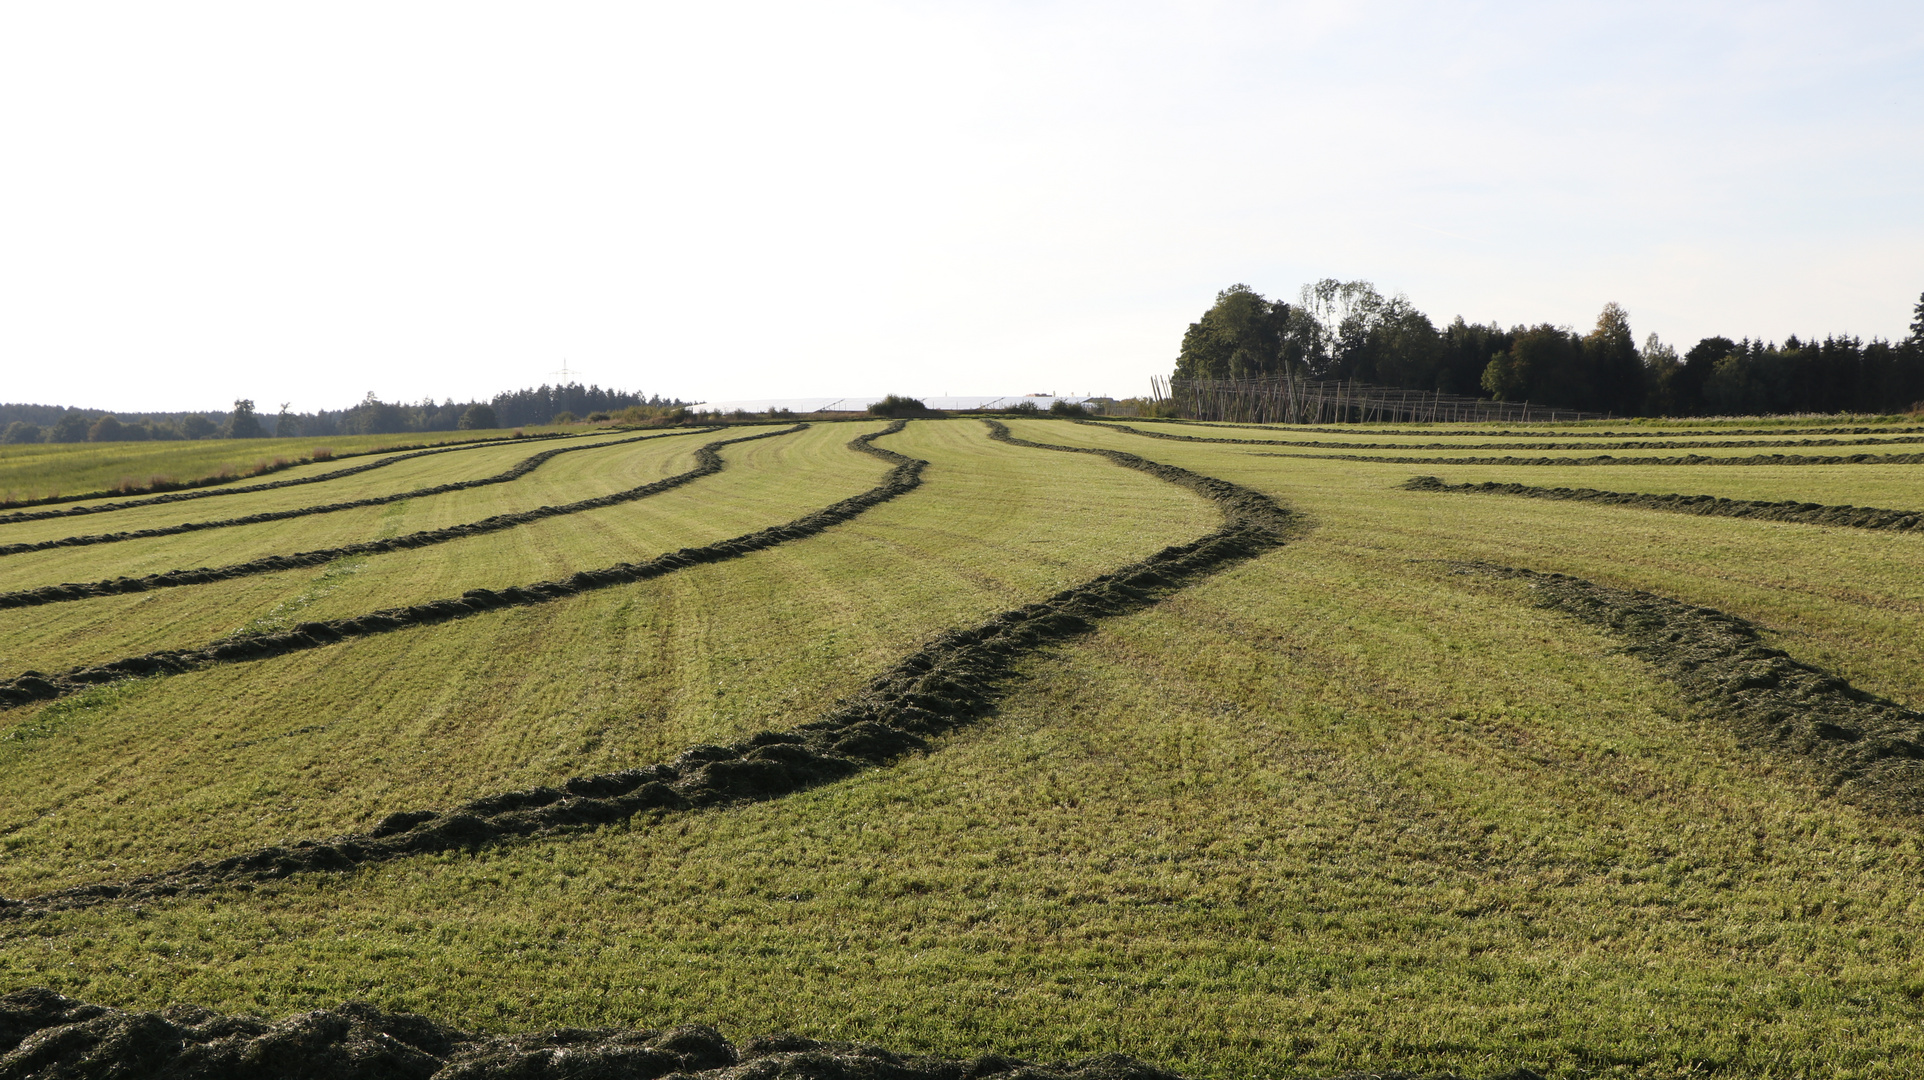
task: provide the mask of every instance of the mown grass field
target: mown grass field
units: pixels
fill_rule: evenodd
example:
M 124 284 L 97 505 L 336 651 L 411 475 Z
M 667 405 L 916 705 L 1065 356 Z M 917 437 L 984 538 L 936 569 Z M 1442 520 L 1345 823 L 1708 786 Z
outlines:
M 1756 745 L 1605 632 L 1534 604 L 1529 584 L 1469 571 L 1470 563 L 1561 573 L 1742 616 L 1793 657 L 1901 704 L 1924 702 L 1916 629 L 1924 602 L 1924 535 L 1402 488 L 1412 476 L 1924 510 L 1923 465 L 1411 465 L 1153 438 L 1099 423 L 1011 420 L 1017 439 L 1130 453 L 1266 493 L 1296 516 L 1288 542 L 1023 660 L 994 713 L 894 763 L 783 797 L 183 896 L 0 917 L 0 990 L 41 984 L 92 1002 L 147 1009 L 178 1001 L 276 1017 L 356 998 L 483 1030 L 712 1023 L 733 1039 L 779 1030 L 959 1058 L 990 1051 L 1043 1060 L 1122 1051 L 1192 1077 L 1306 1077 L 1385 1069 L 1488 1075 L 1520 1064 L 1553 1076 L 1911 1076 L 1924 1066 L 1924 952 L 1917 949 L 1924 847 L 1916 818 L 1857 796 L 1793 750 Z M 1101 457 L 997 442 L 978 420 L 917 420 L 876 445 L 929 462 L 920 486 L 817 535 L 627 585 L 178 674 L 124 681 L 0 712 L 0 896 L 22 899 L 277 844 L 365 829 L 386 814 L 672 759 L 685 748 L 805 725 L 923 643 L 1217 529 L 1222 512 L 1191 491 Z M 645 499 L 407 551 L 179 588 L 0 611 L 0 681 L 268 628 L 550 580 L 786 522 L 877 485 L 889 466 L 844 445 L 882 422 L 833 423 L 720 449 L 723 471 Z M 0 591 L 224 563 L 455 524 L 634 486 L 691 468 L 696 449 L 737 429 L 569 452 L 510 483 L 285 521 L 0 557 Z M 298 488 L 0 526 L 0 545 L 319 504 L 494 474 L 548 445 L 459 451 Z M 1350 426 L 1354 443 L 1500 443 L 1488 434 Z M 1317 431 L 1164 425 L 1178 435 L 1333 441 Z M 1665 430 L 1663 440 L 1774 440 L 1703 424 Z M 1812 448 L 1826 454 L 1911 452 L 1868 443 Z M 1748 421 L 1787 438 L 1814 424 Z M 1531 458 L 1592 456 L 1580 449 L 1515 451 Z M 1803 450 L 1702 449 L 1719 457 Z
M 30 499 L 104 491 L 124 481 L 144 485 L 157 476 L 188 482 L 228 471 L 244 474 L 262 462 L 310 458 L 318 448 L 336 455 L 360 455 L 386 447 L 445 445 L 510 437 L 510 430 L 423 433 L 410 435 L 360 435 L 126 443 L 22 444 L 0 446 L 0 495 Z M 542 426 L 519 429 L 530 434 L 553 433 L 575 429 Z M 271 478 L 299 475 L 281 470 Z

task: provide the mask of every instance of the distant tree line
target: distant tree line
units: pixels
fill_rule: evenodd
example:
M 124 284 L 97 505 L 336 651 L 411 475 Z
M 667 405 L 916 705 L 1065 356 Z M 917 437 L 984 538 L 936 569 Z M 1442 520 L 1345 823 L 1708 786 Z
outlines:
M 635 409 L 671 409 L 687 404 L 678 400 L 572 383 L 553 386 L 547 385 L 496 395 L 491 401 L 387 403 L 371 393 L 349 409 L 296 413 L 283 404 L 275 415 L 261 415 L 251 399 L 238 399 L 229 412 L 124 413 L 46 405 L 0 404 L 0 443 L 99 442 L 220 438 L 289 437 L 324 437 L 349 434 L 380 434 L 502 428 L 559 422 Z
M 1384 297 L 1369 282 L 1327 279 L 1303 287 L 1296 302 L 1271 301 L 1244 284 L 1220 291 L 1214 304 L 1184 335 L 1175 378 L 1229 379 L 1295 374 L 1314 379 L 1349 379 L 1398 387 L 1528 401 L 1547 406 L 1630 415 L 1676 416 L 1813 412 L 1895 413 L 1924 402 L 1924 297 L 1915 305 L 1909 338 L 1896 342 L 1843 336 L 1776 342 L 1705 337 L 1682 356 L 1652 333 L 1639 348 L 1623 307 L 1607 303 L 1588 334 L 1545 323 L 1506 328 L 1456 319 L 1440 329 L 1404 296 Z

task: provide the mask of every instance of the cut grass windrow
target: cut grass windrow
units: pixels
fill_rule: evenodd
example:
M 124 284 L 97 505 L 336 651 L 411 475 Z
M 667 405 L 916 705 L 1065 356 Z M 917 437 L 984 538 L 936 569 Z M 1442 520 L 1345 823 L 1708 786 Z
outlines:
M 448 812 L 420 811 L 391 813 L 365 833 L 274 847 L 118 884 L 81 885 L 26 900 L 0 901 L 0 917 L 30 915 L 112 901 L 171 896 L 306 872 L 347 870 L 368 863 L 607 825 L 646 812 L 687 811 L 776 798 L 892 761 L 992 712 L 1018 663 L 1042 649 L 1090 632 L 1098 620 L 1145 609 L 1185 585 L 1281 545 L 1295 522 L 1266 495 L 1238 485 L 1116 451 L 1054 446 L 1013 438 L 1004 426 L 989 420 L 994 438 L 1016 446 L 1094 454 L 1193 490 L 1216 503 L 1226 518 L 1221 529 L 971 627 L 948 632 L 917 649 L 821 718 L 786 731 L 763 731 L 727 746 L 697 745 L 668 762 L 471 800 Z M 901 421 L 850 444 L 900 461 L 883 486 L 785 527 L 755 535 L 757 548 L 814 532 L 917 485 L 923 463 L 868 445 L 869 440 L 901 430 Z M 731 540 L 701 562 L 740 554 Z M 694 562 L 699 550 L 657 559 Z
M 0 1077 L 165 1077 L 184 1080 L 266 1076 L 380 1080 L 538 1080 L 544 1078 L 651 1080 L 670 1075 L 688 1080 L 1129 1080 L 1179 1080 L 1176 1076 L 1117 1053 L 1050 1066 L 994 1055 L 959 1061 L 898 1055 L 879 1048 L 783 1034 L 750 1039 L 736 1046 L 705 1025 L 686 1025 L 667 1030 L 565 1028 L 492 1036 L 461 1031 L 417 1014 L 386 1012 L 358 1001 L 273 1022 L 180 1004 L 155 1012 L 135 1012 L 84 1004 L 44 988 L 29 988 L 0 996 Z
M 615 493 L 556 506 L 543 506 L 532 510 L 493 516 L 479 521 L 339 547 L 272 556 L 220 567 L 177 570 L 135 578 L 124 577 L 89 583 L 71 583 L 0 593 L 0 609 L 25 607 L 205 583 L 324 564 L 336 559 L 412 549 L 514 528 L 532 522 L 622 504 L 655 495 L 720 471 L 724 465 L 717 451 L 723 446 L 800 432 L 809 426 L 801 425 L 707 443 L 696 451 L 697 467 L 682 473 Z
M 1170 426 L 1281 431 L 1308 434 L 1382 435 L 1399 433 L 1464 437 L 1569 439 L 1617 438 L 1622 439 L 1652 439 L 1721 436 L 1782 436 L 1788 434 L 1824 435 L 1901 435 L 1924 434 L 1924 426 L 1867 426 L 1800 428 L 1792 425 L 1770 428 L 1689 429 L 1637 431 L 1591 430 L 1541 431 L 1493 430 L 1452 430 L 1449 423 L 1441 422 L 1425 427 L 1417 423 L 1389 423 L 1377 428 L 1341 428 L 1317 425 L 1301 426 L 1227 423 L 1223 422 L 1150 419 L 1141 421 Z
M 1909 531 L 1924 526 L 1924 512 L 1791 501 L 1738 500 L 1709 495 L 1659 494 L 1616 492 L 1585 488 L 1552 488 L 1497 482 L 1450 484 L 1432 475 L 1407 480 L 1402 487 L 1415 491 L 1507 495 L 1550 500 L 1587 502 L 1704 516 L 1716 516 L 1877 530 Z
M 1655 441 L 1628 441 L 1616 443 L 1575 443 L 1559 441 L 1528 443 L 1511 442 L 1474 444 L 1437 442 L 1427 443 L 1366 443 L 1335 441 L 1311 441 L 1193 436 L 1147 430 L 1117 423 L 1082 420 L 1077 422 L 1151 438 L 1185 442 L 1321 449 L 1462 450 L 1681 449 L 1844 446 L 1913 444 L 1924 443 L 1924 435 L 1846 439 L 1750 439 Z
M 0 686 L 0 709 L 65 697 L 94 686 L 130 678 L 181 673 L 223 663 L 253 661 L 326 646 L 347 639 L 445 621 L 487 611 L 550 602 L 598 589 L 655 578 L 687 567 L 730 559 L 820 532 L 918 486 L 925 463 L 872 445 L 873 439 L 902 430 L 903 420 L 884 429 L 852 440 L 849 447 L 896 463 L 882 485 L 782 525 L 695 548 L 684 548 L 643 563 L 620 563 L 607 568 L 580 571 L 563 580 L 542 582 L 500 590 L 472 589 L 463 595 L 326 622 L 303 622 L 286 632 L 246 635 L 215 642 L 197 650 L 155 652 L 52 675 L 29 671 Z
M 418 449 L 403 446 L 334 455 L 330 461 L 375 454 L 389 454 L 396 450 L 413 450 L 373 462 L 317 475 L 235 487 L 224 486 L 250 478 L 245 476 L 226 478 L 208 478 L 181 484 L 196 489 L 91 506 L 39 511 L 18 511 L 0 514 L 0 524 L 6 524 L 92 514 L 192 500 L 286 488 L 351 476 L 416 458 L 479 448 L 489 448 L 533 441 L 584 437 L 578 434 L 523 435 L 519 438 L 482 440 Z M 77 502 L 112 497 L 113 491 L 53 496 L 22 502 L 14 505 L 44 505 Z
M 1848 681 L 1797 660 L 1764 642 L 1758 626 L 1740 617 L 1644 592 L 1608 587 L 1570 576 L 1477 563 L 1459 563 L 1457 572 L 1525 581 L 1538 604 L 1605 630 L 1626 642 L 1625 652 L 1652 665 L 1700 708 L 1731 725 L 1745 746 L 1763 746 L 1800 758 L 1815 767 L 1833 792 L 1881 809 L 1913 813 L 1924 809 L 1924 714 L 1854 687 Z
M 387 504 L 510 482 L 526 475 L 554 457 L 567 453 L 619 446 L 642 441 L 682 435 L 711 433 L 717 427 L 645 435 L 554 449 L 538 453 L 493 476 L 355 500 L 253 514 L 235 518 L 183 523 L 175 526 L 110 533 L 81 535 L 38 542 L 0 545 L 0 556 L 61 548 L 89 546 L 255 524 Z M 339 471 L 313 480 L 338 478 L 348 473 Z M 201 493 L 206 494 L 231 494 L 239 491 Z M 268 485 L 242 490 L 259 491 Z M 361 467 L 366 470 L 387 462 Z M 304 483 L 309 480 L 285 482 Z
M 1665 457 L 1618 457 L 1606 454 L 1592 457 L 1420 457 L 1338 454 L 1276 454 L 1259 452 L 1253 456 L 1272 457 L 1295 457 L 1313 460 L 1331 460 L 1418 465 L 1580 466 L 1672 466 L 1699 465 L 1734 466 L 1794 466 L 1856 464 L 1873 465 L 1924 464 L 1924 453 L 1902 454 L 1806 455 L 1764 454 L 1741 457 L 1729 456 L 1688 455 Z

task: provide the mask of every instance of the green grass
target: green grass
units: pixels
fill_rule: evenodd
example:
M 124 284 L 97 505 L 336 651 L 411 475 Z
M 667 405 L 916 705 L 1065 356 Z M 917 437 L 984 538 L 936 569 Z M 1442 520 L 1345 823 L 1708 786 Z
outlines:
M 589 445 L 632 437 L 632 433 L 612 433 L 562 441 L 516 441 L 403 460 L 368 471 L 288 488 L 246 491 L 252 484 L 318 477 L 381 460 L 377 457 L 308 464 L 224 488 L 204 489 L 221 495 L 176 502 L 148 503 L 148 497 L 133 497 L 134 506 L 102 513 L 0 524 L 0 535 L 8 542 L 36 542 L 79 534 L 163 527 L 190 521 L 223 520 L 249 514 L 364 498 L 494 475 L 535 454 L 565 446 Z M 45 509 L 91 508 L 131 501 L 117 496 L 99 500 L 84 500 Z M 559 469 L 575 452 L 554 459 L 540 470 Z M 661 442 L 669 443 L 701 437 L 692 433 L 673 435 Z
M 11 494 L 25 499 L 103 491 L 124 481 L 145 486 L 156 475 L 183 482 L 220 474 L 224 469 L 243 474 L 261 463 L 310 457 L 316 449 L 326 448 L 336 455 L 361 454 L 391 446 L 440 445 L 510 437 L 512 430 L 496 430 L 251 439 L 220 439 L 193 441 L 0 445 L 0 496 Z M 532 434 L 580 430 L 542 426 L 519 429 Z M 263 479 L 278 479 L 300 474 L 283 470 Z
M 1174 443 L 1056 421 L 1013 421 L 1027 439 L 1124 450 L 1263 489 L 1310 519 L 1301 538 L 1032 662 L 997 715 L 896 766 L 775 802 L 150 905 L 0 923 L 0 986 L 44 984 L 105 1004 L 195 1003 L 280 1015 L 356 997 L 481 1029 L 711 1022 L 735 1038 L 778 1029 L 956 1056 L 995 1051 L 1048 1059 L 1119 1050 L 1198 1077 L 1311 1076 L 1395 1068 L 1481 1075 L 1521 1063 L 1561 1076 L 1911 1076 L 1924 1064 L 1919 824 L 1840 804 L 1794 758 L 1745 749 L 1607 637 L 1529 604 L 1525 588 L 1451 571 L 1450 560 L 1484 560 L 1641 588 L 1757 619 L 1784 650 L 1901 701 L 1924 702 L 1914 631 L 1924 607 L 1924 538 L 1397 488 L 1410 474 L 1901 506 L 1907 467 L 1450 469 L 1258 456 L 1234 446 Z M 19 895 L 361 825 L 381 813 L 665 757 L 691 743 L 804 722 L 927 636 L 1058 589 L 1216 525 L 1207 503 L 1096 458 L 995 445 L 974 422 L 918 422 L 882 444 L 932 461 L 924 487 L 816 538 L 659 580 L 266 661 L 120 685 L 0 717 L 0 895 Z M 867 424 L 827 426 L 723 451 L 729 470 L 666 496 L 505 535 L 241 583 L 111 599 L 7 614 L 1 655 L 65 657 L 242 625 L 292 603 L 314 618 L 746 531 L 875 483 L 883 466 L 840 445 Z M 606 458 L 636 472 L 673 467 L 661 449 Z
M 635 504 L 593 510 L 430 547 L 379 555 L 349 584 L 302 608 L 302 619 L 324 620 L 454 596 L 474 587 L 498 588 L 566 577 L 576 571 L 642 559 L 779 523 L 874 486 L 885 468 L 874 458 L 846 451 L 844 444 L 856 429 L 826 424 L 803 433 L 724 449 L 725 472 Z M 106 597 L 36 609 L 33 623 L 0 635 L 0 663 L 49 670 L 163 649 L 197 646 L 225 635 L 307 589 L 317 570 L 300 569 L 191 587 Z M 485 491 L 519 509 L 559 500 L 551 483 L 524 494 L 516 483 L 407 502 L 404 514 L 394 516 L 395 505 L 351 512 L 374 519 L 341 523 L 362 528 L 338 540 L 364 539 L 452 522 L 433 517 L 417 525 L 417 503 L 420 515 L 448 515 L 451 499 L 471 508 Z M 199 559 L 232 558 L 225 534 L 235 529 L 160 538 L 172 565 L 200 565 Z M 696 443 L 677 439 L 643 442 L 607 452 L 657 458 L 653 472 L 664 475 L 690 467 Z M 632 485 L 627 475 L 614 483 L 580 480 L 569 484 L 565 498 L 576 499 Z M 247 555 L 271 552 L 270 540 L 302 529 L 308 518 L 245 529 L 272 529 Z M 108 558 L 107 549 L 76 549 L 70 560 L 86 558 L 93 574 Z M 599 450 L 568 456 L 598 458 Z M 44 558 L 49 552 L 14 558 Z
M 1630 425 L 1566 426 L 1512 424 L 1462 425 L 1468 435 L 1443 427 L 1405 426 L 1366 428 L 1343 426 L 1332 429 L 1310 427 L 1284 428 L 1190 422 L 1178 423 L 1144 419 L 1122 419 L 1103 426 L 1199 439 L 1220 438 L 1276 442 L 1280 444 L 1330 443 L 1421 447 L 1442 442 L 1470 446 L 1517 446 L 1521 454 L 1566 454 L 1589 447 L 1598 447 L 1592 453 L 1640 453 L 1619 448 L 1617 443 L 1732 442 L 1755 446 L 1750 452 L 1797 452 L 1796 448 L 1759 445 L 1785 441 L 1816 442 L 1811 452 L 1832 452 L 1822 448 L 1827 441 L 1847 446 L 1853 438 L 1918 438 L 1919 434 L 1908 430 L 1916 424 L 1887 425 L 1900 430 L 1878 433 L 1879 425 L 1832 422 L 1809 432 L 1792 425 L 1761 421 L 1740 429 L 1745 435 L 1694 428 L 1671 430 Z M 1822 434 L 1830 427 L 1871 429 L 1863 436 Z M 1904 447 L 1923 443 L 1883 444 L 1882 452 L 1907 452 Z M 1565 446 L 1564 450 L 1536 451 L 1527 448 L 1547 443 Z M 1598 437 L 1600 432 L 1622 432 L 1623 438 Z M 1653 455 L 1685 452 L 1677 450 L 1650 450 Z
M 916 425 L 889 444 L 933 462 L 927 487 L 818 539 L 557 604 L 494 613 L 271 660 L 144 682 L 138 694 L 0 772 L 0 831 L 14 849 L 0 867 L 0 896 L 112 875 L 124 850 L 166 851 L 171 858 L 341 830 L 389 812 L 668 758 L 684 746 L 805 722 L 927 635 L 1048 593 L 1213 527 L 1213 513 L 1196 497 L 1096 460 L 1048 461 L 989 442 L 979 425 Z M 608 526 L 576 523 L 566 535 L 500 534 L 565 563 L 522 565 L 497 576 L 527 581 L 609 561 L 610 553 L 639 558 L 776 523 L 874 485 L 885 467 L 842 443 L 876 424 L 835 425 L 724 450 L 728 471 L 659 498 L 617 509 L 626 530 L 645 530 L 649 546 L 600 551 Z M 265 579 L 58 605 L 69 632 L 22 631 L 18 656 L 41 657 L 43 670 L 85 654 L 151 648 L 168 638 L 202 640 L 237 627 L 236 608 L 277 622 L 288 604 L 314 620 L 462 590 L 438 572 L 465 565 L 470 581 L 494 579 L 478 556 L 446 557 L 450 546 L 371 557 L 350 576 L 331 568 L 282 574 L 279 590 L 247 607 L 203 599 L 203 593 Z M 1114 522 L 1091 534 L 1092 510 L 1118 508 Z M 129 605 L 177 602 L 160 618 Z M 0 719 L 31 724 L 28 708 Z
M 18 589 L 62 581 L 91 581 L 124 575 L 136 576 L 178 568 L 228 564 L 274 554 L 337 546 L 394 534 L 450 527 L 495 515 L 574 501 L 638 486 L 694 467 L 696 448 L 718 436 L 689 434 L 596 449 L 581 449 L 553 458 L 519 480 L 381 505 L 173 536 L 0 556 L 0 589 Z M 228 520 L 253 514 L 383 496 L 496 475 L 541 449 L 519 446 L 482 449 L 409 461 L 350 477 L 292 488 L 43 521 L 0 525 L 0 543 L 37 542 L 65 537 L 171 526 L 185 522 Z
M 1715 494 L 1726 498 L 1774 501 L 1790 500 L 1831 505 L 1857 505 L 1896 509 L 1924 508 L 1924 465 L 1858 465 L 1825 467 L 1768 465 L 1738 468 L 1722 466 L 1678 466 L 1663 468 L 1604 466 L 1574 468 L 1494 466 L 1400 466 L 1412 475 L 1439 475 L 1453 483 L 1490 481 L 1548 487 L 1564 487 L 1658 494 Z

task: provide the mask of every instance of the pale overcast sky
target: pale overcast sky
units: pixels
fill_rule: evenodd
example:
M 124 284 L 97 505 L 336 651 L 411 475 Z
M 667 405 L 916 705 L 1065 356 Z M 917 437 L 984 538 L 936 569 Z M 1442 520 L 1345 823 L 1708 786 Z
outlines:
M 876 393 L 1141 392 L 1172 364 L 1184 327 L 1233 281 L 1285 296 L 1315 277 L 1368 278 L 1435 317 L 1589 326 L 1606 300 L 1623 303 L 1639 336 L 1903 335 L 1924 282 L 1924 4 L 1910 3 L 1002 3 L 464 4 L 76 3 L 0 6 L 0 399 L 130 410 L 222 407 L 237 395 L 306 410 L 382 398 L 477 397 L 546 380 L 565 361 L 595 382 L 692 399 Z

